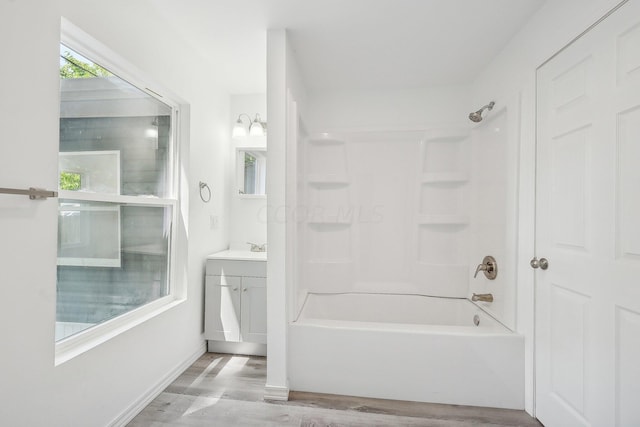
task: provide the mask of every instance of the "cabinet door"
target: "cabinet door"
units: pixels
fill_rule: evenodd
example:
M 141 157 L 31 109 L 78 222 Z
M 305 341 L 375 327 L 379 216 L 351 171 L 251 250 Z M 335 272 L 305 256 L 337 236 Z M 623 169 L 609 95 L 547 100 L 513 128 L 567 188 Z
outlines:
M 266 278 L 254 277 L 242 277 L 242 306 L 241 337 L 242 341 L 263 344 L 267 344 L 266 311 Z
M 242 281 L 240 277 L 230 276 L 206 276 L 205 289 L 205 338 L 210 340 L 227 341 L 235 342 L 240 341 L 241 306 L 240 297 L 240 292 Z

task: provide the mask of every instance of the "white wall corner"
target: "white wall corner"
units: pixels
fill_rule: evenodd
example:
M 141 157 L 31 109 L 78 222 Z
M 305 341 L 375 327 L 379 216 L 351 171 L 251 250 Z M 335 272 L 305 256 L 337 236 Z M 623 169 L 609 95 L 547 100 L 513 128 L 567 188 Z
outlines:
M 289 393 L 290 391 L 288 386 L 273 386 L 268 384 L 265 386 L 264 397 L 264 401 L 289 401 Z
M 124 427 L 159 395 L 188 368 L 206 352 L 206 343 L 203 341 L 192 354 L 172 370 L 167 373 L 160 381 L 150 388 L 109 424 L 109 427 Z

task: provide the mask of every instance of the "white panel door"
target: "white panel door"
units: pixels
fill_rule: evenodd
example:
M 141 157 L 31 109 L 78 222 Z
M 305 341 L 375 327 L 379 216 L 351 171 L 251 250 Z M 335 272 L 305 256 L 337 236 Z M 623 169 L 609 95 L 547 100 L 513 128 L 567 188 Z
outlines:
M 241 331 L 241 341 L 263 344 L 267 344 L 267 314 L 266 291 L 266 278 L 256 277 L 242 277 L 242 308 Z
M 241 304 L 241 290 L 242 278 L 235 276 L 206 276 L 205 285 L 205 338 L 209 340 L 213 340 L 237 342 L 240 341 Z
M 640 253 L 640 0 L 631 0 L 538 70 L 537 148 L 536 257 L 549 259 L 548 270 L 536 269 L 536 415 L 546 427 L 595 426 L 640 426 Z

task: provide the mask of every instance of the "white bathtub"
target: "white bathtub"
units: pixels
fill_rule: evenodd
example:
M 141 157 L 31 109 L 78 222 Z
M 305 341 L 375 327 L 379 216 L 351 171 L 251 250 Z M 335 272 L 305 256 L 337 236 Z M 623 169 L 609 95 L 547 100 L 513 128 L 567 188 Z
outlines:
M 298 319 L 289 326 L 289 377 L 291 390 L 415 401 L 520 409 L 524 409 L 524 337 L 509 330 L 466 299 L 450 299 L 411 295 L 375 294 L 308 294 Z M 479 319 L 478 327 L 474 323 L 474 315 Z

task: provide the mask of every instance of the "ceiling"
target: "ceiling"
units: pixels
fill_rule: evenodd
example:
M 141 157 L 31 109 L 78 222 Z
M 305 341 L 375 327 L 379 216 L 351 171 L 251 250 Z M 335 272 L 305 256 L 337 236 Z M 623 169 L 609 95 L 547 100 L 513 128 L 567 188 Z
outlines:
M 545 0 L 186 0 L 146 0 L 177 34 L 191 45 L 220 72 L 230 93 L 263 93 L 266 89 L 266 29 L 286 28 L 306 84 L 310 90 L 375 89 L 408 89 L 418 87 L 469 84 L 500 51 L 542 4 Z

